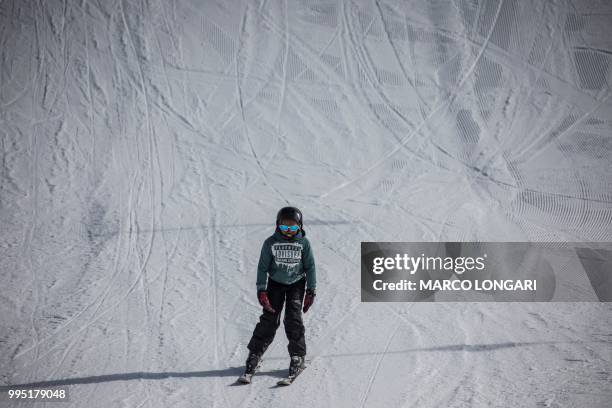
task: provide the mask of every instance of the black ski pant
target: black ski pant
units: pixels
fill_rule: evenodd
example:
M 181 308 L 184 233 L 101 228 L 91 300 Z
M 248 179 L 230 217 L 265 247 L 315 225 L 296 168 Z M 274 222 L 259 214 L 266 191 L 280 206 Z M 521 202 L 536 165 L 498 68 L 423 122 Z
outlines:
M 251 339 L 247 347 L 251 352 L 263 354 L 266 350 L 274 338 L 277 329 L 280 325 L 280 317 L 284 305 L 285 307 L 285 312 L 283 321 L 286 335 L 288 340 L 288 351 L 290 356 L 306 356 L 305 331 L 302 319 L 302 307 L 305 290 L 305 278 L 294 283 L 287 285 L 276 282 L 268 278 L 267 288 L 268 296 L 272 307 L 277 313 L 272 313 L 264 310 L 255 328 Z

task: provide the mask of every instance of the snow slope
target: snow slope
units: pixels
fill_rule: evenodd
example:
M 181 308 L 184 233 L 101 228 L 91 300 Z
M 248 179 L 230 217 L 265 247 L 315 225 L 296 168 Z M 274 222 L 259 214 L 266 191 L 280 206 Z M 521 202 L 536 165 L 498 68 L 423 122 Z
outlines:
M 55 1 L 7 0 L 0 2 L 0 278 L 0 384 L 69 387 L 72 407 L 331 407 L 604 407 L 612 396 L 612 307 L 605 303 L 360 303 L 360 241 L 612 241 L 612 59 L 612 3 L 589 1 L 263 1 Z M 301 207 L 318 266 L 318 300 L 305 318 L 310 367 L 291 388 L 272 387 L 288 366 L 285 335 L 281 327 L 259 374 L 250 386 L 232 387 L 246 357 L 246 346 L 260 311 L 255 294 L 255 270 L 262 241 L 273 232 L 275 211 L 287 203 Z

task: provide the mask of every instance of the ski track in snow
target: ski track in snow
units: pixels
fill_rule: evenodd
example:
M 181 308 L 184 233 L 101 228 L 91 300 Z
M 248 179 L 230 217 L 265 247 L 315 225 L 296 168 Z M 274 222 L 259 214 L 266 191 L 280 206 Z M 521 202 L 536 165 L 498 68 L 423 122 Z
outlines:
M 70 387 L 70 406 L 211 406 L 456 407 L 473 406 L 604 407 L 611 396 L 612 313 L 608 303 L 360 303 L 360 241 L 612 241 L 612 143 L 610 5 L 581 2 L 519 2 L 508 0 L 448 3 L 379 1 L 260 1 L 229 4 L 150 0 L 101 2 L 10 2 L 0 3 L 0 205 L 2 276 L 0 350 L 1 384 Z M 233 386 L 247 356 L 246 345 L 261 311 L 255 297 L 255 274 L 261 243 L 273 231 L 275 211 L 286 203 L 302 208 L 318 265 L 318 294 L 315 305 L 305 316 L 309 366 L 290 388 L 274 387 L 289 367 L 284 329 L 280 327 L 260 370 L 249 386 Z

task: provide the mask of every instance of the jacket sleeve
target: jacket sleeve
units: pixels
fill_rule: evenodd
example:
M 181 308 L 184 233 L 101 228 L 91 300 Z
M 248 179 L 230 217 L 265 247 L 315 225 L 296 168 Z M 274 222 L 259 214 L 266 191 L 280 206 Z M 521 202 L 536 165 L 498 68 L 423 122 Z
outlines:
M 316 289 L 316 270 L 315 266 L 314 255 L 309 241 L 305 239 L 305 243 L 302 262 L 306 276 L 307 289 Z
M 271 248 L 267 239 L 263 244 L 261 250 L 260 256 L 257 269 L 257 276 L 256 285 L 258 291 L 262 290 L 266 290 L 267 282 L 267 278 L 268 272 L 270 268 L 270 264 L 272 259 Z

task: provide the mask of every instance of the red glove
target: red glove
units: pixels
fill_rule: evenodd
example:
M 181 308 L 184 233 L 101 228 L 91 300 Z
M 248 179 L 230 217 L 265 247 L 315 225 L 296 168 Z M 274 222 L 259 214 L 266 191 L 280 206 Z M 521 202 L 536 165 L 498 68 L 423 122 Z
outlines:
M 303 303 L 303 312 L 306 313 L 312 305 L 314 302 L 314 298 L 315 300 L 316 293 L 314 289 L 307 289 L 305 297 Z
M 260 304 L 264 309 L 265 310 L 271 313 L 275 313 L 277 312 L 273 309 L 269 300 L 267 291 L 259 291 L 258 294 L 258 300 Z

